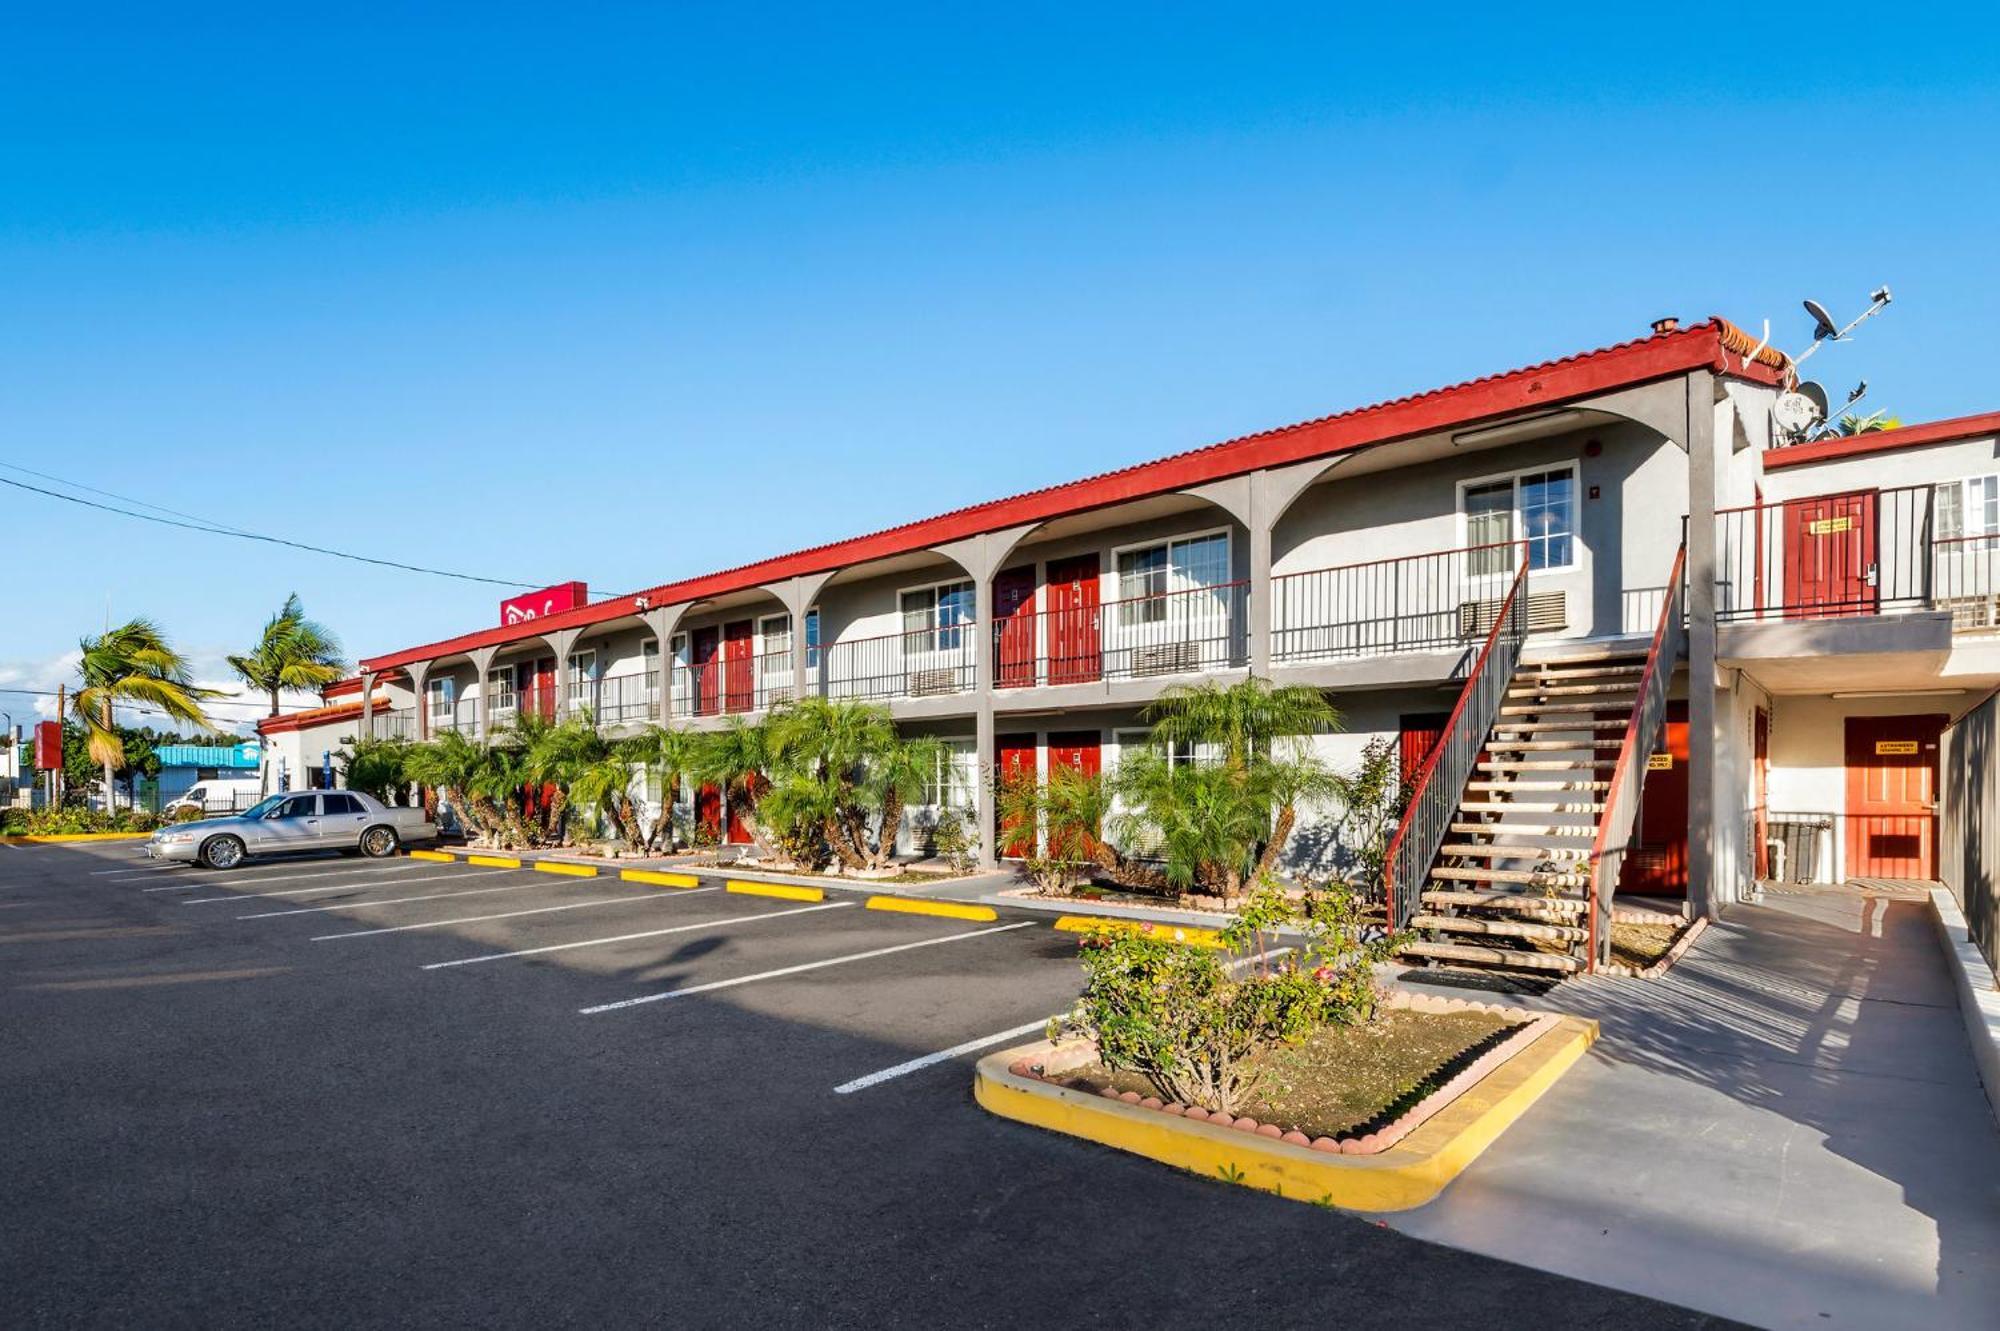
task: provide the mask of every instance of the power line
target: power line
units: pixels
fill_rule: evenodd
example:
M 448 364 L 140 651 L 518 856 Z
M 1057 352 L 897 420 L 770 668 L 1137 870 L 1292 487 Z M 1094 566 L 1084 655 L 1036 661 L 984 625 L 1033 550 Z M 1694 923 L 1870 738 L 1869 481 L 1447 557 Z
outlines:
M 103 503 L 1 476 L 0 484 L 81 506 L 171 527 L 260 542 L 397 570 L 522 590 L 533 590 L 541 584 L 493 578 L 372 557 L 273 536 L 208 524 L 204 521 L 184 521 Z M 128 503 L 145 503 L 127 499 Z
M 0 468 L 45 480 L 175 517 L 189 520 L 222 531 L 240 535 L 253 535 L 243 529 L 230 526 L 216 520 L 155 504 L 148 501 L 106 490 L 62 477 L 11 463 L 0 462 Z
M 268 704 L 248 699 L 225 698 L 204 700 L 202 706 L 207 707 L 223 707 L 252 708 L 268 715 Z M 58 696 L 58 690 L 0 686 L 0 693 L 23 695 L 53 697 Z M 161 714 L 167 714 L 149 704 L 119 701 L 117 706 L 151 710 Z M 280 704 L 280 711 L 305 711 L 316 710 L 316 706 Z

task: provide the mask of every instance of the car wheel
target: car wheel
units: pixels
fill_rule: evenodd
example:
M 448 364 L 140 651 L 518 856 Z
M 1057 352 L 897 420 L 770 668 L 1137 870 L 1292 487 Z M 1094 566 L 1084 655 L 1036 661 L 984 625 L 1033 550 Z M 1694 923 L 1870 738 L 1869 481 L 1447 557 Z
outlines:
M 201 862 L 209 868 L 223 870 L 232 868 L 241 863 L 245 855 L 244 843 L 235 836 L 225 835 L 212 838 L 203 844 L 200 856 Z
M 383 858 L 394 854 L 398 847 L 397 833 L 390 827 L 378 825 L 367 829 L 362 833 L 359 843 L 361 852 L 371 858 Z

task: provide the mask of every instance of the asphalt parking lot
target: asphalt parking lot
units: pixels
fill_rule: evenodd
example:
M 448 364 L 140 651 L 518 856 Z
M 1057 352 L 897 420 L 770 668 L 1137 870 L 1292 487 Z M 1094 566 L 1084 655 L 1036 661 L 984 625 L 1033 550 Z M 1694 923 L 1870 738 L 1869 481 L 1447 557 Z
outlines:
M 327 858 L 253 865 L 231 873 L 148 865 L 129 843 L 0 848 L 0 1078 L 1 1325 L 622 1325 L 1423 1324 L 1461 1317 L 1501 1326 L 1707 1326 L 1712 1318 L 1411 1239 L 1364 1219 L 1268 1197 L 988 1116 L 971 1102 L 970 1064 L 1067 1005 L 1079 985 L 1074 939 L 1025 914 L 979 922 L 869 911 L 858 894 L 812 903 L 467 865 Z

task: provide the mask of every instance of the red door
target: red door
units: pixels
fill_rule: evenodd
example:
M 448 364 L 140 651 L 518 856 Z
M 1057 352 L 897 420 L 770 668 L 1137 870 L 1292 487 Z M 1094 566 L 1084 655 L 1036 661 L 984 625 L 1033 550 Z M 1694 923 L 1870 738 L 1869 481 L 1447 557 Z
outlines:
M 1785 505 L 1785 605 L 1787 618 L 1813 618 L 1871 614 L 1876 611 L 1879 592 L 1875 583 L 1877 492 L 1868 491 L 1789 502 Z
M 754 705 L 753 662 L 754 658 L 754 623 L 750 619 L 726 624 L 722 631 L 724 709 L 732 713 L 748 712 Z
M 719 785 L 711 783 L 701 785 L 696 791 L 694 803 L 694 814 L 697 827 L 713 835 L 720 841 L 722 824 L 722 793 Z
M 1051 732 L 1048 737 L 1048 764 L 1051 775 L 1060 768 L 1095 776 L 1101 771 L 1101 736 L 1098 730 Z M 1050 845 L 1050 853 L 1072 858 L 1080 858 L 1089 853 L 1089 846 Z M 1093 835 L 1100 832 L 1102 828 L 1092 828 Z
M 725 840 L 728 844 L 737 845 L 753 844 L 753 840 L 743 817 L 743 806 L 741 801 L 733 798 L 727 801 L 727 815 Z
M 1399 752 L 1400 778 L 1406 786 L 1413 782 L 1431 752 L 1442 737 L 1443 729 L 1450 717 L 1447 713 L 1404 714 L 1400 719 Z
M 1095 553 L 1049 562 L 1047 574 L 1049 684 L 1094 682 L 1101 677 L 1101 652 L 1099 574 L 1098 559 Z
M 1769 877 L 1768 783 L 1769 761 L 1770 715 L 1766 709 L 1757 708 L 1753 717 L 1752 807 L 1753 811 L 1753 860 L 1754 878 L 1761 880 Z
M 1685 896 L 1688 887 L 1689 731 L 1687 702 L 1678 699 L 1667 704 L 1663 741 L 1638 772 L 1629 775 L 1640 780 L 1640 808 L 1635 836 L 1622 866 L 1618 891 L 1635 895 Z
M 695 715 L 712 715 L 721 710 L 721 680 L 718 662 L 720 631 L 713 626 L 694 630 L 691 636 L 691 665 L 695 678 Z
M 1003 688 L 1033 686 L 1036 676 L 1035 569 L 1031 566 L 1000 571 L 993 583 L 994 619 L 998 627 L 994 685 Z
M 1002 788 L 1015 781 L 1037 781 L 1037 742 L 1034 734 L 996 736 L 997 783 Z M 1001 840 L 1003 856 L 1019 858 L 1031 854 L 1034 848 L 1033 829 L 1017 828 L 999 821 L 996 808 L 996 832 Z M 1006 839 L 1018 830 L 1019 835 Z
M 1943 714 L 1877 717 L 1849 717 L 1846 723 L 1847 808 L 1846 876 L 1931 880 L 1934 875 L 1936 786 L 1940 733 L 1948 719 Z
M 554 719 L 556 708 L 556 662 L 552 656 L 522 667 L 523 671 L 529 674 L 528 709 L 544 720 Z

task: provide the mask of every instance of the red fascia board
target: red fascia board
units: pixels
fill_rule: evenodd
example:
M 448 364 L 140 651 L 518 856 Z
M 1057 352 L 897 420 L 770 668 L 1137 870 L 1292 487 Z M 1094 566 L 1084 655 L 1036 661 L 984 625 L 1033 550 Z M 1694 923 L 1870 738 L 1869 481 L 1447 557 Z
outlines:
M 1366 447 L 1562 403 L 1700 369 L 1771 383 L 1780 372 L 1727 348 L 1721 320 L 1695 326 L 1192 450 L 1160 460 L 972 507 L 876 533 L 638 592 L 655 607 L 679 603 L 917 550 L 981 533 L 1076 514 L 1266 468 L 1359 450 Z M 634 597 L 626 596 L 520 625 L 475 632 L 361 661 L 362 668 L 372 672 L 636 614 Z
M 322 699 L 331 699 L 351 694 L 358 694 L 364 689 L 364 682 L 358 675 L 337 681 L 324 687 L 321 691 Z
M 1769 450 L 1764 455 L 1763 467 L 1768 471 L 1820 462 L 1835 461 L 1878 453 L 2000 434 L 2000 412 L 1991 412 Z

